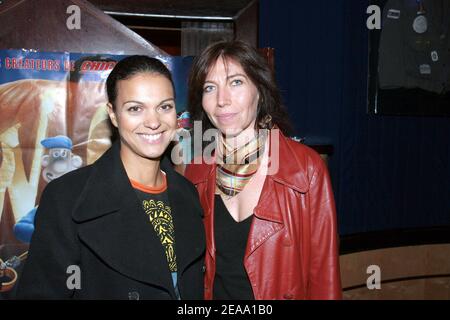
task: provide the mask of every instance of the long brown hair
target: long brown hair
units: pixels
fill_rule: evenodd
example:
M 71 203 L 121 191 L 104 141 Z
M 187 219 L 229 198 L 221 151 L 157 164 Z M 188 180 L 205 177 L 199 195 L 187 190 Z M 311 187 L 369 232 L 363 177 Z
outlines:
M 275 81 L 274 75 L 266 60 L 260 55 L 256 49 L 242 41 L 235 40 L 233 41 L 220 41 L 209 46 L 194 60 L 189 77 L 188 110 L 193 121 L 201 120 L 203 131 L 213 127 L 202 106 L 203 88 L 207 74 L 210 70 L 221 57 L 226 61 L 230 59 L 240 64 L 247 75 L 251 80 L 258 90 L 260 97 L 257 110 L 256 125 L 255 129 L 271 127 L 275 124 L 286 135 L 292 133 L 292 127 L 286 110 L 282 104 L 281 96 Z

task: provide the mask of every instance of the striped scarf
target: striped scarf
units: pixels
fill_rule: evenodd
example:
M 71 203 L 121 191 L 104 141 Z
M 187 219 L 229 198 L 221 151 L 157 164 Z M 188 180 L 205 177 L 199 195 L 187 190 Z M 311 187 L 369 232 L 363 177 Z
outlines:
M 217 162 L 216 179 L 216 194 L 219 194 L 232 197 L 241 192 L 259 168 L 261 156 L 263 155 L 266 138 L 266 134 L 259 134 L 244 145 L 240 147 L 234 148 L 226 143 L 223 138 L 220 138 L 222 148 L 218 148 L 217 159 L 222 159 L 221 163 Z

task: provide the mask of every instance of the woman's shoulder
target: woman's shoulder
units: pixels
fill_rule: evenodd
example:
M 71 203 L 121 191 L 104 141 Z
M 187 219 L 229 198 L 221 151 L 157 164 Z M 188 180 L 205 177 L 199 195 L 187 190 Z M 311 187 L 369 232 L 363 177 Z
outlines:
M 184 175 L 180 173 L 175 170 L 173 170 L 173 174 L 172 175 L 175 179 L 175 181 L 174 182 L 182 186 L 183 187 L 195 188 L 192 182 Z
M 191 160 L 191 162 L 187 165 L 185 169 L 184 176 L 190 181 L 195 184 L 197 184 L 203 181 L 207 180 L 209 173 L 213 169 L 214 161 L 212 158 L 210 161 L 202 156 L 198 156 Z
M 46 187 L 47 192 L 54 192 L 61 193 L 68 192 L 75 193 L 83 188 L 84 184 L 88 179 L 92 170 L 93 165 L 87 165 L 87 166 L 74 170 L 65 174 L 60 177 L 49 182 Z
M 326 171 L 326 164 L 318 153 L 308 146 L 288 138 L 284 137 L 280 140 L 278 157 L 274 158 L 272 152 L 271 159 L 271 171 L 272 169 L 274 179 L 284 184 L 301 192 L 307 192 L 315 176 L 324 174 Z
M 324 161 L 317 151 L 308 146 L 303 143 L 291 138 L 285 137 L 286 145 L 285 155 L 289 154 L 294 157 L 297 161 L 301 162 L 305 166 L 311 166 L 317 167 L 317 166 L 321 167 L 324 165 Z M 288 159 L 290 158 L 285 158 Z
M 36 231 L 40 230 L 38 226 L 46 228 L 58 226 L 58 228 L 62 228 L 67 231 L 73 229 L 73 224 L 71 212 L 78 200 L 79 196 L 82 192 L 91 171 L 91 166 L 86 166 L 67 173 L 60 177 L 49 182 L 44 189 L 39 199 L 38 207 L 35 219 Z

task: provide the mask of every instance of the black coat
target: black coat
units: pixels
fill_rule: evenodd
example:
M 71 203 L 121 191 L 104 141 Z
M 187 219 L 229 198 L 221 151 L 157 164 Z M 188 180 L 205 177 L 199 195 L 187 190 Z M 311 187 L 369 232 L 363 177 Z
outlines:
M 100 159 L 93 164 L 69 173 L 49 183 L 43 193 L 35 220 L 35 230 L 30 247 L 30 251 L 18 283 L 17 298 L 25 298 L 64 299 L 68 298 L 89 299 L 175 299 L 175 294 L 164 250 L 128 179 L 119 154 L 121 146 L 116 142 Z M 174 171 L 168 160 L 164 159 L 160 167 L 167 173 L 168 190 L 174 224 L 179 286 L 181 299 L 203 299 L 203 265 L 205 246 L 204 228 L 202 221 L 202 211 L 195 187 L 183 177 Z M 79 266 L 81 273 L 81 289 L 68 289 L 67 282 L 74 284 L 70 276 L 75 274 L 67 268 L 72 265 Z

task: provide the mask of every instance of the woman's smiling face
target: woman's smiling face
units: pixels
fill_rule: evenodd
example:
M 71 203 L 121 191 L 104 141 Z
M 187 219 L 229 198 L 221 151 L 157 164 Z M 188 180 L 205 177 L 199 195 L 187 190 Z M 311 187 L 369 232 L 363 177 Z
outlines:
M 108 106 L 108 112 L 114 126 L 118 128 L 121 142 L 121 154 L 128 159 L 137 159 L 141 158 L 152 159 L 159 159 L 175 136 L 177 127 L 175 102 L 175 98 L 172 84 L 169 79 L 162 75 L 157 73 L 139 73 L 127 79 L 117 81 L 117 96 L 113 107 L 110 103 Z

